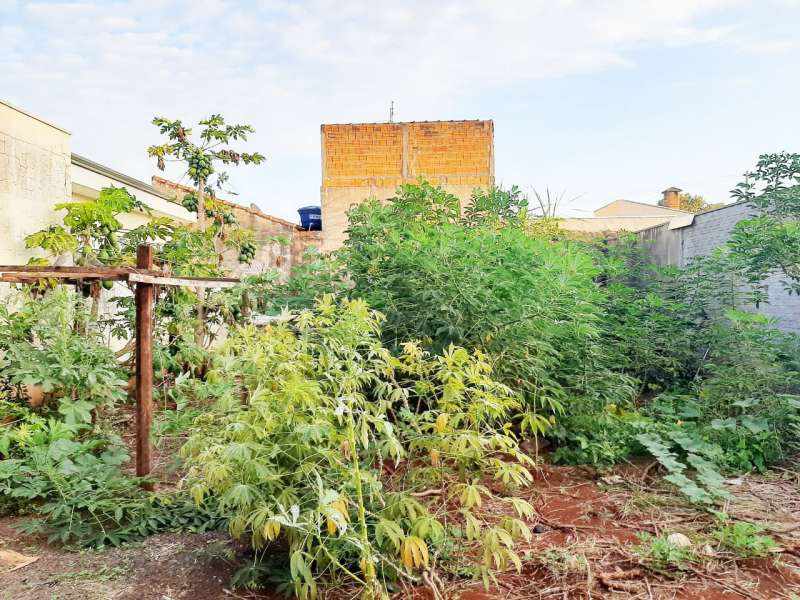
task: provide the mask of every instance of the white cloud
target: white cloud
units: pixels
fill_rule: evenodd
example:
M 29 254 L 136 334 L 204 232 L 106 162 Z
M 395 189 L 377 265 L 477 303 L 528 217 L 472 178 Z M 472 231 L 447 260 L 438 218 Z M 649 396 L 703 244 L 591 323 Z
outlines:
M 192 120 L 219 111 L 231 119 L 252 122 L 259 131 L 252 144 L 271 156 L 295 157 L 309 161 L 305 198 L 286 201 L 307 203 L 318 178 L 319 123 L 325 121 L 367 121 L 384 119 L 391 99 L 397 101 L 400 118 L 430 119 L 492 116 L 456 114 L 461 96 L 478 94 L 487 87 L 510 86 L 518 82 L 633 65 L 633 48 L 645 45 L 711 43 L 724 39 L 730 30 L 726 26 L 704 27 L 698 21 L 731 3 L 727 0 L 628 0 L 532 0 L 524 1 L 462 0 L 455 2 L 326 0 L 241 2 L 217 0 L 98 2 L 27 2 L 20 14 L 21 20 L 0 43 L 0 70 L 9 99 L 55 119 L 74 132 L 75 143 L 97 160 L 147 178 L 150 168 L 143 149 L 158 136 L 148 122 L 155 113 Z M 261 200 L 257 188 L 251 188 L 247 200 Z M 21 26 L 28 35 L 13 34 Z M 243 181 L 260 181 L 248 174 Z
M 730 37 L 734 33 L 736 28 L 731 26 L 724 27 L 710 27 L 706 28 L 686 27 L 675 27 L 670 33 L 670 37 L 664 40 L 666 44 L 679 46 L 715 43 Z
M 756 54 L 780 54 L 800 49 L 800 40 L 794 39 L 782 39 L 760 40 L 751 40 L 741 40 L 738 44 L 739 49 L 745 52 Z

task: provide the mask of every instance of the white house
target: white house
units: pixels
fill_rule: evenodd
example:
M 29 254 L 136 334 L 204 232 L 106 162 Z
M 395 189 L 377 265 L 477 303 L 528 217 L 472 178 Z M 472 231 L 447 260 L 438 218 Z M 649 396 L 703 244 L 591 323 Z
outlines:
M 179 223 L 194 223 L 197 215 L 170 201 L 170 196 L 148 184 L 81 156 L 71 153 L 69 131 L 31 114 L 0 99 L 0 265 L 25 264 L 33 253 L 25 247 L 25 237 L 52 224 L 60 223 L 63 215 L 53 210 L 56 204 L 73 200 L 78 201 L 97 198 L 102 187 L 124 187 L 152 209 L 155 216 L 166 216 Z M 130 228 L 146 223 L 148 216 L 140 210 L 121 216 L 123 227 Z
M 623 231 L 636 232 L 666 223 L 683 226 L 691 223 L 694 215 L 679 208 L 680 203 L 679 198 L 681 190 L 677 188 L 671 187 L 663 191 L 663 205 L 651 204 L 622 199 L 616 200 L 595 210 L 592 217 L 577 217 L 565 218 L 559 221 L 559 226 L 565 230 L 598 234 Z

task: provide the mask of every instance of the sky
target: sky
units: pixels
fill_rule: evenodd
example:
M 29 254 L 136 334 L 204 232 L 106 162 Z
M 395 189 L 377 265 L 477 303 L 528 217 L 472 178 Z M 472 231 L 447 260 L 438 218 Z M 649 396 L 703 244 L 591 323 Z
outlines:
M 295 221 L 297 207 L 320 203 L 320 123 L 387 121 L 391 101 L 395 102 L 395 120 L 494 119 L 495 131 L 496 183 L 560 196 L 563 215 L 581 216 L 617 198 L 656 203 L 664 187 L 677 186 L 714 202 L 729 201 L 729 191 L 763 152 L 800 151 L 800 32 L 800 0 L 462 0 L 458 1 L 254 0 L 84 0 L 76 2 L 0 0 L 0 98 L 72 131 L 72 151 L 145 181 L 157 171 L 145 148 L 161 140 L 151 121 L 156 114 L 190 123 L 217 112 L 232 122 L 251 123 L 257 131 L 242 149 L 266 154 L 265 164 L 231 169 L 228 197 Z

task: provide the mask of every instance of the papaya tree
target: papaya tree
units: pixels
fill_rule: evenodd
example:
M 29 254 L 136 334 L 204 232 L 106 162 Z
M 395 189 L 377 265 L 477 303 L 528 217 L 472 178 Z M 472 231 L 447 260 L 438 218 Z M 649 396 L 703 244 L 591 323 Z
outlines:
M 179 162 L 186 167 L 181 178 L 188 177 L 194 188 L 194 192 L 183 199 L 183 206 L 189 210 L 197 212 L 197 235 L 210 242 L 216 248 L 218 264 L 221 265 L 226 236 L 225 227 L 235 224 L 235 218 L 230 210 L 226 210 L 222 204 L 215 201 L 216 190 L 222 188 L 229 178 L 227 172 L 220 170 L 220 166 L 261 164 L 266 158 L 258 152 L 250 153 L 237 151 L 229 145 L 235 141 L 247 141 L 249 134 L 254 133 L 254 128 L 247 124 L 228 124 L 221 115 L 216 114 L 198 122 L 201 128 L 196 140 L 192 140 L 192 129 L 185 127 L 181 120 L 171 120 L 164 117 L 155 117 L 152 123 L 158 127 L 161 134 L 167 136 L 166 142 L 148 147 L 148 155 L 156 158 L 158 169 L 164 171 L 167 162 Z M 206 338 L 204 292 L 198 289 L 197 317 L 198 322 L 195 334 L 195 342 L 201 346 Z M 240 261 L 249 262 L 255 254 L 255 245 L 251 239 L 246 239 L 239 246 Z
M 734 226 L 729 244 L 733 251 L 744 263 L 749 280 L 753 283 L 760 283 L 771 274 L 776 273 L 784 277 L 783 283 L 788 292 L 800 295 L 800 154 L 783 152 L 760 155 L 754 171 L 745 173 L 745 180 L 737 185 L 731 194 L 738 200 L 747 202 L 749 206 L 756 210 L 756 214 L 739 222 Z
M 30 259 L 29 264 L 48 265 L 63 256 L 77 266 L 121 266 L 134 264 L 136 244 L 170 237 L 175 229 L 168 218 L 151 216 L 148 223 L 123 232 L 123 225 L 119 219 L 120 215 L 139 209 L 149 215 L 150 209 L 124 188 L 108 187 L 101 189 L 97 199 L 55 204 L 55 211 L 65 210 L 63 224 L 54 225 L 27 236 L 25 240 L 27 248 L 43 250 L 45 256 Z M 92 315 L 96 317 L 99 288 L 97 284 L 84 287 L 84 294 L 93 298 Z M 111 288 L 111 281 L 101 284 L 107 288 Z
M 215 189 L 221 189 L 228 180 L 228 173 L 218 169 L 220 165 L 225 166 L 245 164 L 261 164 L 266 158 L 260 153 L 239 152 L 230 147 L 231 141 L 247 141 L 249 135 L 255 131 L 252 126 L 245 124 L 227 124 L 221 115 L 217 114 L 198 122 L 201 128 L 197 141 L 191 139 L 192 129 L 185 127 L 181 120 L 172 120 L 162 117 L 155 117 L 152 123 L 158 127 L 162 135 L 166 135 L 168 142 L 148 147 L 148 155 L 157 159 L 157 167 L 163 171 L 167 162 L 181 162 L 187 167 L 182 177 L 188 176 L 196 191 L 196 205 L 198 229 L 205 230 L 207 217 L 206 196 L 215 197 Z

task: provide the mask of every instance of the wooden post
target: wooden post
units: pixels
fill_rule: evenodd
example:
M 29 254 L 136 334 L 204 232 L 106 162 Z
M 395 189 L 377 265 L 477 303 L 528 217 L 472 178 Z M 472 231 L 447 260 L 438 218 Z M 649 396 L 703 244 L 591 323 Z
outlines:
M 154 284 L 138 282 L 136 286 L 135 294 L 136 316 L 136 349 L 135 353 L 136 373 L 137 434 L 136 455 L 136 475 L 142 477 L 151 474 L 151 440 L 153 369 L 152 356 L 152 341 L 154 290 Z M 152 247 L 148 245 L 140 245 L 137 249 L 137 268 L 151 270 L 153 266 L 153 256 Z M 152 490 L 154 485 L 148 484 L 145 488 Z

